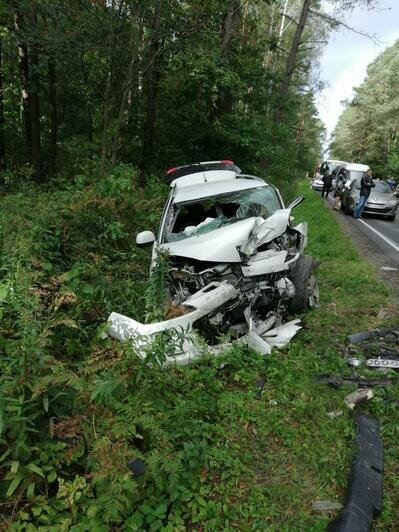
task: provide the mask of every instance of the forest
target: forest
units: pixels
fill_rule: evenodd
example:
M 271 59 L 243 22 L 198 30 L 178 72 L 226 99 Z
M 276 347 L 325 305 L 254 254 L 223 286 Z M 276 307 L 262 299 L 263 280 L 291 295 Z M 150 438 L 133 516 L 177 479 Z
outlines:
M 376 175 L 382 178 L 399 178 L 399 141 L 398 137 L 399 129 L 399 40 L 394 45 L 385 49 L 368 67 L 366 80 L 355 90 L 354 97 L 347 103 L 344 111 L 340 117 L 332 137 L 331 148 L 333 156 L 339 159 L 358 162 L 364 162 L 372 167 Z
M 317 86 L 312 67 L 323 39 L 319 30 L 327 32 L 330 22 L 317 15 L 318 2 L 307 1 L 301 6 L 294 6 L 282 17 L 283 3 L 275 0 L 239 1 L 208 0 L 200 2 L 161 1 L 147 2 L 130 0 L 94 1 L 72 0 L 67 2 L 57 1 L 5 0 L 0 7 L 0 155 L 3 185 L 31 179 L 39 183 L 47 182 L 54 174 L 74 175 L 90 161 L 102 175 L 116 161 L 129 164 L 140 170 L 142 184 L 152 171 L 162 171 L 169 166 L 199 160 L 211 160 L 234 156 L 246 169 L 265 168 L 270 175 L 283 173 L 288 176 L 297 168 L 310 168 L 319 152 L 322 125 L 316 114 L 313 97 Z M 299 24 L 290 23 L 293 14 L 297 16 Z
M 333 498 L 345 483 L 352 422 L 344 415 L 326 428 L 324 413 L 333 408 L 331 391 L 321 387 L 313 394 L 315 373 L 335 369 L 335 355 L 325 339 L 332 331 L 343 336 L 350 320 L 353 327 L 365 327 L 389 295 L 386 286 L 374 281 L 372 269 L 359 258 L 348 238 L 334 238 L 339 228 L 320 207 L 320 200 L 314 193 L 294 215 L 311 223 L 313 253 L 327 262 L 320 279 L 326 305 L 309 319 L 300 339 L 281 356 L 267 359 L 242 345 L 188 367 L 163 367 L 169 339 L 159 335 L 143 361 L 132 346 L 104 337 L 107 317 L 114 310 L 143 321 L 160 314 L 160 278 L 147 276 L 151 251 L 134 245 L 135 233 L 146 228 L 156 231 L 168 189 L 163 176 L 168 167 L 203 160 L 232 159 L 247 173 L 255 173 L 278 185 L 288 201 L 297 193 L 309 193 L 309 187 L 300 182 L 321 157 L 324 127 L 316 113 L 315 98 L 322 85 L 318 75 L 318 59 L 331 34 L 343 24 L 343 14 L 368 0 L 330 2 L 333 11 L 323 12 L 324 1 L 313 0 L 1 0 L 0 11 L 0 528 L 22 531 L 195 530 L 321 530 L 327 519 L 312 515 L 308 501 L 319 496 Z M 379 144 L 391 138 L 384 165 L 395 166 L 396 129 L 382 117 L 390 108 L 380 100 L 391 95 L 389 82 L 375 94 L 360 89 L 355 99 L 376 98 L 376 116 L 385 129 L 372 129 Z M 368 73 L 389 68 L 394 79 L 395 50 L 387 51 Z M 385 525 L 395 523 L 395 489 L 389 486 Z M 377 167 L 378 147 L 369 141 L 363 154 Z M 343 157 L 337 133 L 334 150 Z M 142 475 L 134 472 L 137 459 L 143 467 Z M 337 273 L 344 290 L 337 289 Z M 358 285 L 370 287 L 358 294 Z

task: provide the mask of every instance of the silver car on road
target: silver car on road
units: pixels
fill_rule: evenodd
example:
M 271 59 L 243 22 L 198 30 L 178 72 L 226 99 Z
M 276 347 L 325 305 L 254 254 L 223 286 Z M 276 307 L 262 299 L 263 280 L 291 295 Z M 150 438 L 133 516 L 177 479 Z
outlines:
M 364 213 L 376 215 L 384 217 L 390 220 L 394 220 L 398 211 L 399 199 L 394 194 L 391 188 L 387 182 L 383 180 L 374 180 L 375 187 L 371 189 L 370 195 L 363 211 Z M 346 184 L 342 195 L 341 206 L 345 213 L 352 214 L 354 211 L 360 195 L 360 184 L 361 180 L 358 178 Z

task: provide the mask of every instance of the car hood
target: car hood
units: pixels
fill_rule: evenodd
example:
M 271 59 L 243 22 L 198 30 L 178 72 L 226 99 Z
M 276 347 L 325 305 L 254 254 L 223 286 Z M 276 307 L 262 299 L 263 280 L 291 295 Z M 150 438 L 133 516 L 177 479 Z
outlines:
M 368 200 L 369 201 L 383 201 L 385 202 L 389 201 L 394 200 L 396 199 L 393 193 L 373 192 L 375 191 L 371 190 Z
M 289 222 L 290 209 L 280 209 L 266 219 L 259 217 L 253 217 L 224 226 L 207 233 L 190 237 L 179 241 L 161 244 L 159 249 L 167 249 L 171 255 L 185 257 L 203 261 L 230 263 L 243 261 L 240 252 L 248 255 L 252 253 L 261 245 L 270 241 L 284 233 Z

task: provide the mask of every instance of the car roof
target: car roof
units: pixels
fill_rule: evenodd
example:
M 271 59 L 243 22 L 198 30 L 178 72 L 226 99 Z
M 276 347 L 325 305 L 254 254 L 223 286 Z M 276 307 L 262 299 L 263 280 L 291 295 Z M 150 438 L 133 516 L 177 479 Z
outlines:
M 329 160 L 329 159 L 324 162 L 338 165 L 348 164 L 347 162 L 338 160 Z
M 173 181 L 171 185 L 174 189 L 173 193 L 174 197 L 173 202 L 178 203 L 186 202 L 227 193 L 261 187 L 269 186 L 274 187 L 257 177 L 238 174 L 231 171 L 224 170 L 222 171 L 214 171 L 200 172 L 179 178 Z
M 362 171 L 364 172 L 368 170 L 369 168 L 369 166 L 364 164 L 356 163 L 347 163 L 345 166 L 346 169 L 350 171 L 351 170 L 358 171 Z

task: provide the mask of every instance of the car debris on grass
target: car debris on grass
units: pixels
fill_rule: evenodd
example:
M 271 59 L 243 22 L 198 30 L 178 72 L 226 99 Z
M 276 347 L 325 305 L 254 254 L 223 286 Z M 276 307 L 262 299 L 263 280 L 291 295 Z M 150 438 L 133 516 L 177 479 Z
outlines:
M 343 505 L 338 502 L 327 500 L 315 500 L 312 505 L 312 509 L 314 513 L 324 516 L 330 516 L 338 511 L 342 509 Z
M 355 439 L 356 450 L 351 469 L 347 491 L 345 506 L 327 528 L 328 532 L 368 532 L 371 528 L 374 518 L 382 511 L 383 493 L 383 443 L 379 431 L 379 423 L 373 418 L 366 415 L 361 415 L 356 418 L 357 432 Z
M 272 347 L 284 347 L 300 328 L 298 319 L 286 321 L 289 314 L 313 308 L 318 304 L 319 292 L 315 275 L 316 261 L 304 252 L 307 242 L 307 223 L 293 224 L 292 210 L 305 198 L 301 195 L 286 208 L 277 188 L 258 177 L 242 174 L 232 161 L 212 161 L 171 169 L 168 173 L 172 190 L 166 203 L 157 238 L 149 231 L 143 231 L 137 235 L 137 244 L 153 244 L 152 270 L 163 252 L 168 255 L 168 295 L 170 307 L 184 309 L 168 319 L 151 323 L 142 323 L 113 311 L 109 318 L 108 334 L 120 340 L 133 340 L 138 348 L 138 352 L 144 356 L 146 347 L 157 333 L 168 331 L 181 331 L 185 337 L 182 348 L 167 358 L 185 365 L 202 354 L 196 345 L 194 333 L 199 333 L 211 347 L 211 352 L 218 352 L 217 344 L 221 335 L 228 335 L 232 341 L 246 342 L 250 347 L 264 354 L 270 354 Z
M 387 386 L 393 384 L 393 379 L 389 377 L 377 378 L 369 378 L 361 376 L 346 376 L 324 375 L 320 375 L 316 377 L 319 382 L 328 384 L 335 388 L 339 388 L 343 385 L 350 385 L 355 384 L 360 387 L 368 387 L 380 385 Z
M 348 408 L 352 410 L 359 404 L 373 398 L 374 394 L 371 388 L 360 388 L 355 391 L 349 394 L 345 398 L 345 402 Z
M 351 335 L 347 338 L 350 344 L 345 353 L 345 358 L 348 364 L 353 367 L 361 367 L 379 370 L 399 369 L 399 330 L 394 328 L 389 329 L 372 329 L 368 331 L 363 331 Z

